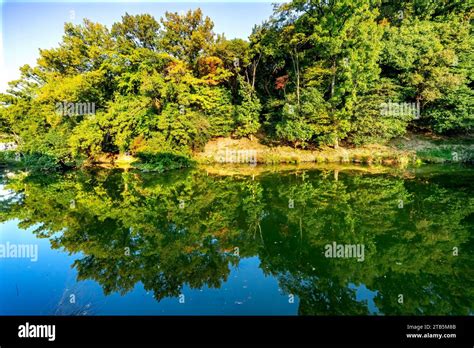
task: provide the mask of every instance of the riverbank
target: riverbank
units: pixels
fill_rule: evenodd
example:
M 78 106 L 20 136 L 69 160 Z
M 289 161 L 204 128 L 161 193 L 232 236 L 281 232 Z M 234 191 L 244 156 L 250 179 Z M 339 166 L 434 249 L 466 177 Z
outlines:
M 312 162 L 321 163 L 354 163 L 371 164 L 394 165 L 404 165 L 416 160 L 412 151 L 399 149 L 381 145 L 370 145 L 362 147 L 352 148 L 341 147 L 337 148 L 325 147 L 315 150 L 309 150 L 297 149 L 287 146 L 270 146 L 262 144 L 258 140 L 222 138 L 218 138 L 211 141 L 206 145 L 203 152 L 196 153 L 194 157 L 198 163 L 210 164 L 213 163 L 236 163 L 249 162 L 253 161 L 259 164 L 285 164 L 308 163 Z
M 246 163 L 254 165 L 261 164 L 267 165 L 304 164 L 362 164 L 372 166 L 404 167 L 410 165 L 453 163 L 474 163 L 474 142 L 472 138 L 466 137 L 449 138 L 425 134 L 408 133 L 406 136 L 395 139 L 385 145 L 376 144 L 357 147 L 346 147 L 342 146 L 338 148 L 326 147 L 310 150 L 297 149 L 287 146 L 265 144 L 257 138 L 249 139 L 216 138 L 207 143 L 202 152 L 196 152 L 189 156 L 170 154 L 143 154 L 139 156 L 134 156 L 127 154 L 104 154 L 93 159 L 83 162 L 80 166 L 88 167 L 95 166 L 108 168 L 135 169 L 158 172 L 192 166 L 196 164 L 205 165 Z M 0 151 L 0 166 L 31 167 L 31 160 L 12 151 Z M 42 163 L 35 163 L 35 168 L 42 168 Z
M 358 147 L 342 147 L 337 148 L 325 147 L 315 150 L 309 150 L 295 149 L 288 146 L 270 146 L 262 144 L 258 139 L 245 139 L 218 138 L 211 141 L 206 145 L 203 152 L 196 153 L 194 157 L 197 162 L 205 164 L 220 163 L 242 163 L 241 159 L 253 160 L 260 164 L 288 164 L 313 162 L 320 163 L 350 163 L 374 165 L 403 166 L 409 164 L 436 163 L 471 163 L 474 158 L 474 142 L 472 138 L 457 138 L 437 137 L 427 134 L 420 135 L 411 133 L 403 137 L 395 139 L 386 145 L 375 144 Z

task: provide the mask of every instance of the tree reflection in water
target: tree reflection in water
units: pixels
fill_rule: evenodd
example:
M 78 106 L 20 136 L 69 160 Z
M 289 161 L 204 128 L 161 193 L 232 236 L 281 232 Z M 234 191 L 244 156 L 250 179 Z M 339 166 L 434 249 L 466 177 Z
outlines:
M 265 174 L 255 177 L 207 175 L 205 171 L 195 169 L 157 175 L 126 171 L 94 170 L 73 172 L 54 176 L 34 175 L 3 179 L 5 186 L 17 193 L 1 201 L 0 221 L 19 219 L 21 228 L 36 226 L 35 235 L 50 240 L 52 248 L 83 254 L 72 264 L 78 273 L 78 280 L 92 279 L 101 285 L 105 294 L 130 292 L 139 281 L 158 301 L 166 297 L 178 297 L 184 285 L 197 289 L 205 287 L 220 288 L 229 277 L 231 265 L 238 265 L 240 258 L 258 256 L 264 274 L 276 277 L 283 292 L 299 297 L 299 315 L 339 314 L 348 315 L 371 314 L 367 301 L 356 298 L 357 288 L 363 285 L 375 294 L 373 301 L 379 314 L 467 315 L 471 313 L 474 301 L 473 244 L 474 205 L 472 172 L 466 171 L 460 174 L 421 175 L 413 178 L 393 175 L 377 175 L 319 170 L 303 172 Z M 324 247 L 334 241 L 338 243 L 365 245 L 365 258 L 361 263 L 353 258 L 325 258 Z M 403 305 L 398 302 L 400 293 L 404 299 Z

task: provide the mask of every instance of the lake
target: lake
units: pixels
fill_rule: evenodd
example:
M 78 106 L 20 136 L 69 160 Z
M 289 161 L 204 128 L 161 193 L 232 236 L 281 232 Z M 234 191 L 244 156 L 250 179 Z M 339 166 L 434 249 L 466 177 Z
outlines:
M 5 169 L 0 172 L 0 315 L 472 315 L 474 302 L 474 169 L 459 165 L 425 166 L 419 168 L 376 170 L 364 167 L 325 167 L 262 170 L 259 165 L 255 174 L 243 175 L 244 171 L 226 166 L 210 168 L 202 167 L 159 174 L 125 170 L 91 169 L 58 174 L 13 174 Z

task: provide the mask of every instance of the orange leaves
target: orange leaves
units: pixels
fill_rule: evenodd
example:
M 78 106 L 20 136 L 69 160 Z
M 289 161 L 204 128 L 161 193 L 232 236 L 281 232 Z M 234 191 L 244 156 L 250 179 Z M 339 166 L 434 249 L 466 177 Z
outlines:
M 198 69 L 200 76 L 213 75 L 215 75 L 217 71 L 218 67 L 222 67 L 223 65 L 223 61 L 218 57 L 213 56 L 210 56 L 206 57 L 202 57 L 198 59 Z
M 275 82 L 275 88 L 276 90 L 280 90 L 284 89 L 287 83 L 288 83 L 289 77 L 288 75 L 284 75 L 277 78 Z

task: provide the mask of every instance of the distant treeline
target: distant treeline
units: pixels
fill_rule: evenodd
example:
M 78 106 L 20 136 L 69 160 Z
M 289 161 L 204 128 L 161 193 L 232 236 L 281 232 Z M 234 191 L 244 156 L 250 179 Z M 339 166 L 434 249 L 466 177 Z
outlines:
M 105 153 L 157 154 L 168 153 L 186 155 L 203 147 L 211 138 L 220 136 L 249 137 L 256 135 L 270 142 L 306 148 L 324 145 L 382 143 L 406 132 L 408 127 L 446 134 L 470 134 L 473 126 L 474 40 L 472 34 L 473 5 L 461 0 L 376 1 L 372 0 L 296 0 L 276 7 L 272 17 L 254 28 L 248 40 L 230 39 L 213 32 L 213 22 L 198 9 L 184 14 L 168 13 L 158 21 L 149 14 L 133 15 L 126 14 L 110 28 L 85 19 L 82 25 L 65 24 L 65 33 L 57 48 L 40 50 L 36 66 L 22 66 L 20 80 L 10 82 L 10 90 L 1 96 L 0 131 L 14 137 L 24 155 L 42 157 L 44 163 L 70 165 L 93 159 Z

